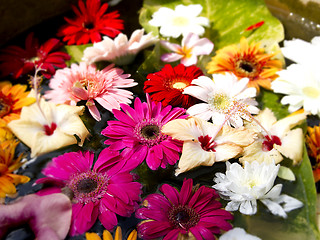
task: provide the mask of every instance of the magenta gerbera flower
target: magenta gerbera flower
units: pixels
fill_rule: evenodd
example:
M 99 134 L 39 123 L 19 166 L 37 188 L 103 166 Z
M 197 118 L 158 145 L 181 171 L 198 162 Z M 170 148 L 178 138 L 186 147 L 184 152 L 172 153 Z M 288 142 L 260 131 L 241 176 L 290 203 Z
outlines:
M 147 102 L 142 103 L 140 99 L 136 97 L 134 104 L 134 108 L 124 104 L 121 104 L 122 111 L 118 110 L 113 110 L 114 115 L 119 121 L 108 121 L 108 126 L 102 132 L 102 134 L 110 138 L 105 141 L 111 149 L 116 150 L 124 149 L 123 153 L 129 161 L 135 161 L 135 165 L 137 166 L 145 160 L 147 164 L 153 171 L 160 167 L 165 168 L 168 164 L 173 165 L 178 161 L 182 146 L 182 142 L 173 139 L 169 136 L 162 133 L 161 130 L 162 126 L 173 119 L 182 118 L 186 118 L 185 109 L 181 108 L 173 108 L 170 106 L 162 107 L 162 104 L 153 102 L 149 99 L 149 95 L 147 95 Z
M 193 183 L 192 179 L 184 180 L 180 193 L 173 187 L 167 184 L 161 185 L 160 190 L 163 194 L 155 193 L 146 197 L 143 203 L 143 207 L 136 211 L 136 217 L 144 220 L 138 226 L 138 232 L 143 239 L 155 239 L 161 237 L 165 240 L 178 239 L 179 234 L 188 237 L 194 237 L 198 240 L 207 240 L 216 239 L 215 234 L 220 234 L 221 230 L 226 231 L 230 230 L 233 226 L 226 220 L 232 220 L 233 216 L 228 212 L 220 207 L 223 205 L 218 201 L 219 197 L 215 190 L 211 188 L 203 186 L 199 188 L 193 187 Z
M 101 120 L 100 114 L 95 104 L 94 100 L 107 110 L 112 112 L 112 109 L 120 109 L 120 103 L 130 104 L 133 95 L 130 91 L 122 89 L 134 86 L 138 84 L 132 79 L 129 80 L 130 74 L 123 74 L 123 70 L 119 68 L 114 68 L 113 64 L 108 66 L 101 71 L 97 70 L 95 65 L 88 65 L 82 61 L 79 65 L 73 63 L 70 68 L 59 69 L 50 81 L 49 86 L 52 90 L 47 91 L 44 96 L 46 98 L 56 103 L 63 103 L 73 105 L 82 100 L 88 101 L 85 103 L 91 114 L 97 121 Z
M 52 162 L 41 172 L 48 177 L 37 180 L 37 183 L 46 183 L 55 186 L 48 189 L 43 189 L 42 194 L 52 193 L 61 191 L 69 193 L 72 198 L 72 221 L 70 229 L 70 235 L 74 235 L 81 234 L 91 228 L 98 218 L 106 229 L 110 230 L 117 225 L 117 219 L 116 214 L 121 216 L 128 217 L 132 214 L 137 207 L 137 203 L 140 199 L 141 189 L 141 184 L 133 181 L 133 177 L 129 172 L 131 169 L 121 157 L 118 151 L 112 151 L 108 149 L 103 149 L 94 165 L 94 153 L 90 152 L 72 152 L 64 154 L 52 159 Z

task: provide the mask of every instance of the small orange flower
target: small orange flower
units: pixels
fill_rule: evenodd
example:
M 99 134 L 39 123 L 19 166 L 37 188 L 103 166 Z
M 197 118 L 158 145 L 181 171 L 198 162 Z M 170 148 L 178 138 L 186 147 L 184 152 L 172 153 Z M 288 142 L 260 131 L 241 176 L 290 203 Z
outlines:
M 216 54 L 207 65 L 207 69 L 209 74 L 218 73 L 231 72 L 235 74 L 239 79 L 244 78 L 249 78 L 248 87 L 255 87 L 259 93 L 260 86 L 270 90 L 271 82 L 279 76 L 275 73 L 281 69 L 282 65 L 281 61 L 277 59 L 273 59 L 277 53 L 266 53 L 264 48 L 260 48 L 260 43 L 253 42 L 249 45 L 248 41 L 243 37 L 240 41 L 240 46 L 234 45 L 227 46 L 217 51 Z
M 19 142 L 15 140 L 8 140 L 0 143 L 0 199 L 5 197 L 6 195 L 10 196 L 15 194 L 16 190 L 15 186 L 19 184 L 28 182 L 30 180 L 29 177 L 15 174 L 12 173 L 19 168 L 23 163 L 21 160 L 24 154 L 20 154 L 17 158 L 14 158 L 15 154 L 15 149 Z
M 17 84 L 13 86 L 12 85 L 11 83 L 6 81 L 7 82 L 0 82 L 0 118 L 7 122 L 7 123 L 11 121 L 11 120 L 18 119 L 20 115 L 21 109 L 23 107 L 32 104 L 35 100 L 34 98 L 28 97 L 29 92 L 27 90 L 26 92 L 27 86 L 25 85 Z
M 306 142 L 308 149 L 308 153 L 311 160 L 315 182 L 318 182 L 320 179 L 320 126 L 315 126 L 313 127 L 308 127 L 307 129 Z

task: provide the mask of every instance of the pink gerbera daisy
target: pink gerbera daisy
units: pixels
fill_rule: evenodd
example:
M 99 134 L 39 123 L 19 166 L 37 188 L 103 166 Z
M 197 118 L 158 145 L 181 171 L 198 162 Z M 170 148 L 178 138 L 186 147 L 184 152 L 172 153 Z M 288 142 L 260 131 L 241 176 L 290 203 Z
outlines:
M 123 74 L 123 70 L 119 68 L 114 68 L 113 63 L 100 71 L 96 69 L 96 66 L 87 64 L 81 61 L 80 65 L 72 64 L 70 68 L 66 68 L 58 70 L 55 75 L 50 81 L 49 86 L 52 90 L 47 91 L 44 96 L 46 98 L 56 103 L 63 103 L 73 105 L 82 100 L 88 101 L 85 103 L 91 114 L 97 121 L 101 120 L 100 114 L 95 104 L 94 100 L 98 102 L 101 106 L 110 111 L 113 109 L 120 109 L 120 103 L 131 104 L 132 92 L 120 88 L 126 88 L 134 86 L 138 84 L 132 79 L 128 79 L 131 74 Z
M 117 225 L 117 219 L 116 214 L 126 217 L 129 217 L 134 211 L 140 198 L 141 190 L 141 184 L 137 182 L 133 182 L 133 176 L 128 172 L 133 168 L 129 168 L 121 157 L 118 151 L 112 151 L 108 149 L 103 149 L 94 165 L 94 153 L 90 152 L 72 152 L 64 154 L 52 159 L 52 162 L 41 172 L 48 177 L 37 180 L 37 183 L 43 183 L 55 186 L 48 189 L 42 190 L 41 194 L 45 195 L 51 193 L 62 191 L 70 194 L 72 198 L 72 220 L 70 230 L 70 235 L 74 235 L 81 234 L 91 228 L 98 218 L 106 229 L 110 230 Z
M 117 150 L 124 149 L 123 153 L 129 161 L 134 161 L 136 166 L 146 159 L 147 165 L 153 170 L 157 169 L 160 167 L 165 168 L 168 164 L 172 165 L 176 163 L 179 158 L 179 154 L 182 148 L 182 142 L 173 139 L 169 136 L 162 133 L 161 130 L 162 126 L 173 119 L 181 118 L 185 118 L 185 109 L 181 108 L 172 108 L 172 106 L 162 107 L 161 103 L 150 102 L 149 95 L 147 95 L 147 102 L 142 103 L 140 99 L 136 97 L 134 104 L 134 108 L 124 104 L 121 105 L 122 111 L 118 110 L 113 110 L 114 115 L 119 121 L 108 121 L 108 127 L 103 130 L 102 134 L 110 138 L 105 141 L 105 144 L 109 144 L 111 149 Z
M 193 183 L 192 179 L 184 180 L 180 193 L 173 187 L 167 184 L 161 185 L 160 190 L 163 194 L 155 193 L 146 197 L 143 203 L 143 207 L 136 211 L 136 217 L 144 220 L 138 226 L 138 232 L 143 239 L 155 239 L 164 236 L 163 240 L 176 239 L 181 235 L 188 239 L 207 240 L 216 239 L 215 234 L 220 234 L 222 230 L 227 231 L 232 228 L 231 224 L 226 220 L 232 220 L 233 216 L 225 210 L 221 209 L 222 205 L 218 200 L 220 198 L 214 189 L 203 186 L 199 188 L 193 187 Z

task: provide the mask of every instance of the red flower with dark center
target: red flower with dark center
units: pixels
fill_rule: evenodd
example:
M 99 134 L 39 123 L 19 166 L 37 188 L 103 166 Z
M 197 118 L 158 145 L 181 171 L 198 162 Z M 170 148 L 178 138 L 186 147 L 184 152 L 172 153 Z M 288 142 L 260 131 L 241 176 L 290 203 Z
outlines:
M 101 34 L 111 37 L 117 36 L 120 32 L 119 30 L 124 30 L 123 20 L 117 18 L 120 16 L 117 11 L 115 11 L 105 14 L 109 5 L 106 3 L 101 6 L 100 0 L 87 0 L 85 5 L 82 0 L 79 0 L 78 5 L 79 9 L 73 5 L 72 8 L 76 16 L 74 19 L 66 18 L 65 19 L 68 23 L 60 28 L 57 35 L 60 37 L 63 37 L 63 41 L 67 42 L 68 45 L 76 44 L 77 45 L 86 44 L 92 41 L 92 43 L 101 41 Z
M 16 79 L 22 75 L 32 72 L 36 69 L 34 68 L 43 69 L 39 72 L 48 79 L 55 74 L 55 67 L 60 68 L 66 67 L 65 61 L 70 59 L 70 56 L 66 53 L 58 51 L 53 52 L 61 47 L 61 43 L 58 39 L 52 38 L 45 42 L 43 45 L 39 46 L 38 39 L 34 38 L 33 33 L 30 33 L 27 37 L 25 43 L 25 49 L 18 46 L 9 46 L 5 49 L 1 50 L 0 59 L 0 67 L 1 77 L 6 76 L 12 74 L 14 79 Z
M 174 106 L 181 106 L 185 108 L 188 108 L 196 103 L 197 99 L 191 96 L 186 94 L 182 94 L 183 90 L 190 85 L 193 80 L 204 74 L 201 69 L 195 66 L 191 66 L 187 67 L 182 64 L 180 64 L 173 68 L 171 65 L 167 64 L 159 72 L 148 74 L 147 77 L 148 81 L 145 81 L 144 86 L 144 91 L 150 94 L 152 100 L 158 102 L 162 102 L 163 106 L 171 105 Z

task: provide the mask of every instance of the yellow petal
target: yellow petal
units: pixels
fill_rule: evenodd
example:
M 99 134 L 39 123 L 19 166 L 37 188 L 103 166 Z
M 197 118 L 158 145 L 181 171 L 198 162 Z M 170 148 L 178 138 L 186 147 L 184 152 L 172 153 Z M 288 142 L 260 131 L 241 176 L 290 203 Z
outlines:
M 101 239 L 98 234 L 94 233 L 86 233 L 85 236 L 87 240 L 101 240 Z
M 135 230 L 133 230 L 129 235 L 127 239 L 128 240 L 136 240 L 137 238 L 137 231 Z
M 122 240 L 122 232 L 120 226 L 117 226 L 114 238 L 114 240 Z
M 104 230 L 103 233 L 103 240 L 113 240 L 113 238 L 111 234 L 108 230 Z

